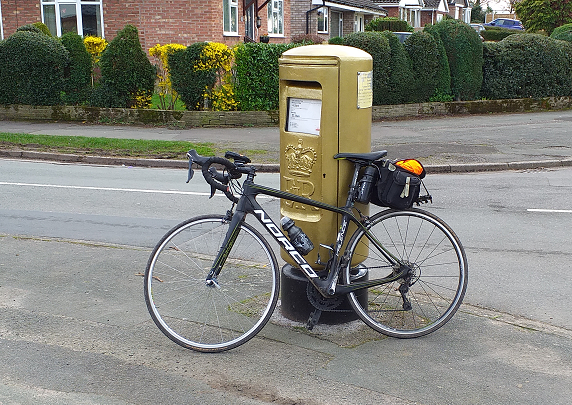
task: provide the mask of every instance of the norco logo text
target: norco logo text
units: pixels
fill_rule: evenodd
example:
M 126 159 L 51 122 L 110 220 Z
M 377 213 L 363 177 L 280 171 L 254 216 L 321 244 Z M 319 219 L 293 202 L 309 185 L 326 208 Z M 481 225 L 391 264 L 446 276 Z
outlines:
M 316 278 L 318 277 L 312 268 L 290 242 L 283 234 L 277 226 L 272 220 L 264 215 L 264 211 L 260 210 L 254 210 L 254 212 L 272 235 L 281 243 L 283 247 L 299 266 L 306 275 L 311 278 Z

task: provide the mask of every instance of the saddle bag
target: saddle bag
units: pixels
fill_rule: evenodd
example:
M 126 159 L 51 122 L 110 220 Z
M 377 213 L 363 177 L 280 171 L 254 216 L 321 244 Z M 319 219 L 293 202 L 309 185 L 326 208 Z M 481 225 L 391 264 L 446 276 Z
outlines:
M 393 162 L 386 160 L 374 163 L 377 168 L 377 178 L 372 189 L 370 196 L 370 202 L 376 205 L 402 210 L 411 208 L 418 200 L 422 182 L 421 179 L 425 177 L 426 172 L 421 163 L 413 159 L 406 159 Z

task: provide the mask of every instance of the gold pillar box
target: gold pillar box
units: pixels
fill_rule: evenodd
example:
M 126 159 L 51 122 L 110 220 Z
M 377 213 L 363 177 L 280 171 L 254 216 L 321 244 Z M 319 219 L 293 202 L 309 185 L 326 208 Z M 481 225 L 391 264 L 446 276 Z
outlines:
M 349 186 L 353 172 L 353 165 L 346 161 L 333 159 L 334 155 L 341 152 L 369 152 L 371 148 L 372 63 L 370 54 L 356 48 L 336 45 L 311 45 L 291 49 L 285 52 L 279 60 L 280 87 L 280 185 L 282 190 L 334 205 L 344 206 Z M 316 261 L 319 244 L 333 245 L 340 221 L 337 214 L 302 204 L 281 200 L 281 215 L 291 217 L 314 243 L 315 248 L 306 258 L 311 265 Z M 286 253 L 282 252 L 282 258 L 294 265 Z M 361 206 L 360 211 L 367 213 L 367 206 Z

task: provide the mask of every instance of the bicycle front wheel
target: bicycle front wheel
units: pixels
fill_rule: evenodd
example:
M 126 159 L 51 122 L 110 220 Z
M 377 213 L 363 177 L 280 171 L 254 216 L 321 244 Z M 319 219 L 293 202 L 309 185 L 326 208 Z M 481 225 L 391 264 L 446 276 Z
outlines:
M 407 277 L 390 283 L 367 288 L 367 300 L 363 299 L 366 289 L 348 294 L 349 301 L 360 318 L 373 329 L 390 336 L 400 338 L 413 338 L 431 333 L 446 323 L 454 314 L 460 305 L 466 290 L 468 273 L 466 256 L 460 241 L 447 224 L 436 216 L 420 209 L 412 209 L 407 211 L 385 210 L 373 216 L 367 228 L 372 237 L 376 239 L 394 256 L 411 269 Z M 358 229 L 351 238 L 348 244 L 348 250 L 351 254 L 354 269 L 344 269 L 344 283 L 352 284 L 352 274 L 358 270 L 363 274 L 367 270 L 369 280 L 384 278 L 394 274 L 394 268 L 384 256 L 367 237 L 363 230 Z
M 155 323 L 166 336 L 181 346 L 203 352 L 218 352 L 234 348 L 246 342 L 258 333 L 269 320 L 276 305 L 279 292 L 279 271 L 275 256 L 268 242 L 250 225 L 243 223 L 233 246 L 215 284 L 206 284 L 206 278 L 229 229 L 229 223 L 221 216 L 200 216 L 181 223 L 168 232 L 156 246 L 150 257 L 145 274 L 144 290 L 147 307 Z

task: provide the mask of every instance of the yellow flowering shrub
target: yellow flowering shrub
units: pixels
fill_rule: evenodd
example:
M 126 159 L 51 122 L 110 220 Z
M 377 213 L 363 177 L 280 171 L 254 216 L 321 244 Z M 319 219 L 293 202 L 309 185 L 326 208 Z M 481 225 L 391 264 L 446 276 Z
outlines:
M 143 91 L 139 91 L 134 95 L 133 100 L 133 104 L 130 108 L 148 108 L 151 106 L 152 96 L 149 94 Z
M 176 91 L 172 87 L 168 63 L 168 55 L 173 53 L 173 52 L 185 50 L 187 46 L 172 43 L 163 45 L 157 44 L 149 50 L 150 55 L 155 59 L 157 70 L 157 75 L 159 80 L 157 85 L 161 109 L 166 109 L 171 110 L 175 108 L 175 103 L 179 97 Z
M 84 38 L 84 44 L 87 50 L 91 55 L 94 63 L 97 63 L 101 54 L 107 46 L 107 41 L 103 38 L 92 36 L 88 36 Z
M 236 110 L 238 105 L 234 97 L 234 93 L 232 83 L 232 76 L 231 69 L 234 56 L 233 49 L 221 43 L 209 42 L 202 51 L 201 59 L 193 66 L 197 70 L 209 70 L 214 69 L 217 74 L 217 82 L 212 89 L 206 88 L 204 96 L 210 103 L 211 110 L 220 111 Z

